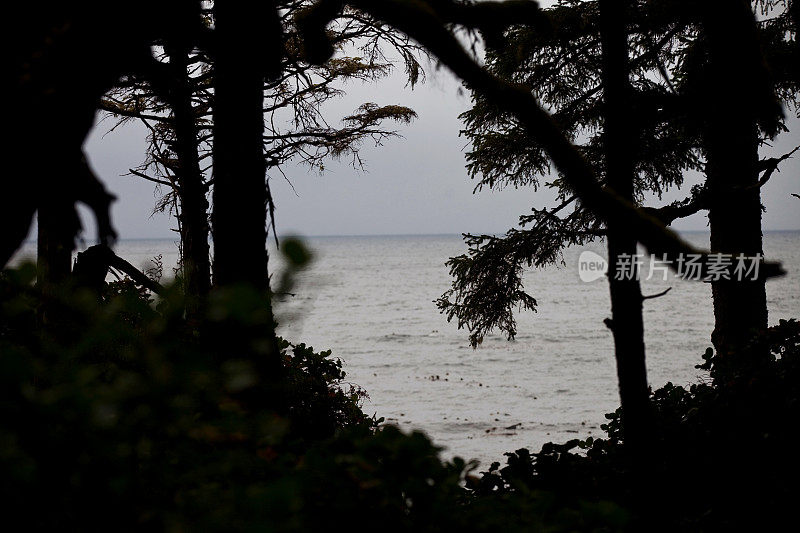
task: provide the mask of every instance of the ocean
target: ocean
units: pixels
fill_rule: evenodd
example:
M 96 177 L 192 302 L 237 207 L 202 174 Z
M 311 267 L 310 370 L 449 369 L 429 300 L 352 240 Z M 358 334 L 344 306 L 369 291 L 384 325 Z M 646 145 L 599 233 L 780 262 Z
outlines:
M 493 461 L 504 461 L 503 454 L 524 447 L 536 452 L 544 442 L 603 435 L 600 426 L 619 403 L 612 337 L 602 320 L 610 315 L 608 288 L 604 279 L 584 283 L 578 275 L 578 257 L 585 249 L 606 256 L 602 243 L 566 250 L 564 266 L 529 271 L 525 277 L 525 290 L 538 300 L 538 312 L 519 313 L 517 339 L 508 342 L 503 334 L 490 334 L 476 350 L 469 346 L 467 332 L 446 321 L 432 302 L 449 288 L 450 280 L 445 260 L 466 250 L 458 235 L 414 236 L 309 237 L 306 242 L 316 255 L 312 265 L 298 275 L 293 297 L 275 303 L 280 334 L 294 342 L 304 342 L 319 350 L 331 349 L 342 360 L 348 381 L 365 389 L 369 396 L 363 409 L 407 430 L 422 430 L 443 449 L 442 456 L 478 459 L 485 468 Z M 644 302 L 648 376 L 654 389 L 668 382 L 684 385 L 710 380 L 707 373 L 695 368 L 709 344 L 714 318 L 709 284 L 659 276 L 642 282 L 644 294 L 654 294 L 673 287 L 667 295 Z M 771 325 L 783 318 L 800 317 L 800 232 L 766 232 L 765 256 L 782 262 L 789 275 L 768 283 L 768 301 Z M 177 261 L 177 245 L 171 240 L 130 240 L 118 242 L 117 253 L 138 267 L 148 268 L 152 257 L 161 255 L 166 279 Z M 686 239 L 698 246 L 707 248 L 707 233 L 685 233 Z M 35 244 L 27 244 L 16 259 L 35 254 Z M 273 249 L 272 269 L 278 273 L 283 265 Z

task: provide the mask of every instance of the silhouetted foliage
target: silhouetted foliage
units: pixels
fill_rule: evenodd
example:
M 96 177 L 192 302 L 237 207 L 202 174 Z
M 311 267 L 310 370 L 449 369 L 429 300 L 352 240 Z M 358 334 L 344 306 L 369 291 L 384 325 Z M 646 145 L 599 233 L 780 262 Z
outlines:
M 531 229 L 531 215 L 520 216 L 520 228 L 492 238 L 465 235 L 469 254 L 452 258 L 449 264 L 454 280 L 452 288 L 437 302 L 449 317 L 457 317 L 459 324 L 470 328 L 470 339 L 473 344 L 494 327 L 513 337 L 513 309 L 526 307 L 517 275 L 491 285 L 466 264 L 505 263 L 511 272 L 561 263 L 563 249 L 606 235 L 605 221 L 583 203 L 561 168 L 553 166 L 541 136 L 493 96 L 473 87 L 473 107 L 461 115 L 466 125 L 462 133 L 470 142 L 466 167 L 477 183 L 474 191 L 510 187 L 546 187 L 558 191 L 556 208 L 533 209 L 535 223 Z M 632 85 L 629 114 L 637 133 L 635 145 L 629 146 L 634 165 L 633 203 L 641 204 L 646 194 L 661 196 L 663 192 L 682 185 L 686 171 L 705 171 L 708 157 L 702 124 L 709 118 L 709 101 L 722 101 L 725 89 L 719 86 L 708 96 L 699 88 L 708 82 L 707 16 L 681 2 L 655 2 L 646 0 L 631 2 L 628 28 L 629 74 Z M 514 24 L 486 44 L 486 69 L 503 79 L 524 85 L 550 112 L 562 131 L 591 166 L 600 183 L 607 185 L 602 137 L 604 129 L 599 10 L 597 1 L 563 0 L 543 10 L 536 23 Z M 790 16 L 791 2 L 754 2 L 764 17 L 758 24 L 758 34 L 769 70 L 746 76 L 754 85 L 741 100 L 759 111 L 762 142 L 786 130 L 769 84 L 783 103 L 797 111 L 797 77 L 791 50 L 796 39 Z M 661 208 L 646 207 L 647 212 L 667 225 L 678 219 L 733 200 L 717 186 L 714 193 L 722 199 L 713 203 L 710 188 L 699 186 L 703 191 L 693 189 L 690 197 Z M 762 160 L 753 194 L 770 179 L 770 160 Z M 476 293 L 495 303 L 482 309 L 462 305 Z M 728 245 L 712 249 L 753 254 L 759 251 Z M 721 112 L 734 117 L 732 109 L 742 107 L 726 100 Z M 721 6 L 711 17 L 728 20 L 727 7 Z M 744 53 L 730 52 L 731 61 L 739 61 Z M 521 238 L 539 241 L 520 246 Z M 482 257 L 507 251 L 506 257 Z
M 263 297 L 212 302 L 207 320 L 238 325 L 228 335 L 248 334 L 251 353 L 217 353 L 218 344 L 186 327 L 180 316 L 180 294 L 173 290 L 155 308 L 148 295 L 126 281 L 110 284 L 99 301 L 91 292 L 66 291 L 57 295 L 62 319 L 57 328 L 34 330 L 38 294 L 31 284 L 33 267 L 3 272 L 0 347 L 2 367 L 2 500 L 35 528 L 96 529 L 104 524 L 112 529 L 168 528 L 202 523 L 219 530 L 225 522 L 214 524 L 215 516 L 233 521 L 257 494 L 238 502 L 238 497 L 275 481 L 275 463 L 291 471 L 294 452 L 346 429 L 370 432 L 377 422 L 359 409 L 364 392 L 344 383 L 340 361 L 330 359 L 330 352 L 316 353 L 312 348 L 280 341 L 285 372 L 288 411 L 278 414 L 260 404 L 271 381 L 259 371 L 257 345 L 264 343 L 263 313 L 254 312 L 253 302 L 263 309 Z M 47 512 L 34 511 L 47 501 Z
M 344 95 L 343 84 L 351 81 L 371 82 L 385 77 L 395 70 L 389 55 L 399 55 L 411 86 L 421 78 L 420 49 L 406 38 L 358 11 L 350 10 L 332 31 L 338 56 L 319 66 L 310 65 L 301 58 L 301 46 L 293 16 L 308 6 L 309 2 L 278 2 L 282 32 L 272 52 L 280 75 L 264 82 L 263 113 L 264 117 L 263 146 L 268 215 L 273 226 L 275 204 L 269 189 L 271 178 L 286 178 L 285 167 L 289 162 L 302 163 L 322 173 L 329 159 L 350 158 L 354 168 L 361 168 L 360 147 L 366 140 L 380 144 L 397 133 L 385 126 L 387 119 L 407 124 L 417 115 L 405 106 L 364 103 L 337 124 L 325 109 L 327 103 Z M 193 313 L 210 288 L 211 268 L 207 242 L 210 230 L 207 195 L 214 190 L 212 151 L 213 147 L 215 54 L 186 40 L 179 42 L 158 43 L 156 77 L 129 75 L 102 99 L 101 107 L 121 123 L 136 120 L 148 127 L 148 147 L 144 162 L 130 173 L 154 183 L 159 194 L 154 211 L 168 211 L 176 216 L 180 237 L 182 271 L 187 294 L 200 301 L 187 309 Z M 205 23 L 210 27 L 214 24 L 213 1 L 203 6 Z

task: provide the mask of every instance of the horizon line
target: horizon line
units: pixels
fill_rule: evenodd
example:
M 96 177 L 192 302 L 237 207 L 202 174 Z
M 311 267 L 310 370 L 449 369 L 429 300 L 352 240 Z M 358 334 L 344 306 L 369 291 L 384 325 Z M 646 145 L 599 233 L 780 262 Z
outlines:
M 295 237 L 308 238 L 328 238 L 359 237 L 423 237 L 446 236 L 462 236 L 470 232 L 409 233 L 366 233 L 362 234 L 354 233 L 330 234 L 307 234 L 296 232 L 287 232 L 278 236 L 279 239 Z M 180 238 L 173 236 L 151 236 L 147 237 L 126 237 L 118 239 L 118 242 L 125 241 L 137 241 L 152 240 L 167 241 L 171 240 L 177 242 Z M 800 232 L 800 228 L 795 228 L 791 229 L 763 229 L 761 233 L 777 233 Z M 690 229 L 686 230 L 675 230 L 678 234 L 687 233 L 710 233 L 710 229 Z M 38 239 L 27 239 L 22 243 L 27 244 L 35 244 Z M 96 239 L 82 239 L 86 243 L 96 243 Z M 496 233 L 486 232 L 479 234 L 492 235 L 501 235 L 504 233 Z M 275 239 L 270 235 L 269 240 Z

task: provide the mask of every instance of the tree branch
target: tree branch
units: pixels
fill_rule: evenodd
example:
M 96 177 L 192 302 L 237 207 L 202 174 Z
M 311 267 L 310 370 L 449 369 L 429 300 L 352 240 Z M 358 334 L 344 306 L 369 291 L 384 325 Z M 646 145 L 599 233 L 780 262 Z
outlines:
M 684 241 L 675 233 L 667 228 L 657 219 L 619 196 L 616 192 L 600 185 L 591 166 L 582 156 L 576 147 L 567 139 L 549 114 L 541 108 L 528 87 L 502 80 L 483 69 L 469 54 L 446 26 L 436 7 L 453 3 L 442 0 L 434 2 L 393 0 L 370 2 L 363 0 L 353 0 L 348 3 L 394 26 L 419 42 L 472 88 L 504 110 L 514 115 L 539 142 L 585 206 L 591 209 L 604 221 L 615 220 L 653 254 L 665 254 L 672 259 L 671 266 L 677 269 L 677 258 L 682 254 L 705 254 Z M 311 9 L 315 15 L 316 31 L 324 33 L 324 26 L 339 13 L 335 6 L 341 2 L 322 0 Z M 315 48 L 317 44 L 313 39 L 305 44 L 310 46 L 309 60 L 320 61 L 329 57 L 324 46 Z M 779 263 L 765 263 L 762 272 L 763 278 L 785 274 Z
M 671 291 L 672 287 L 670 287 L 665 290 L 661 292 L 652 295 L 642 296 L 642 300 L 645 301 L 643 300 L 653 299 L 661 297 L 665 295 L 670 291 Z
M 756 188 L 764 186 L 769 180 L 774 172 L 777 170 L 780 163 L 789 158 L 800 149 L 800 145 L 794 148 L 794 149 L 778 158 L 768 158 L 760 161 L 760 166 L 764 173 L 757 183 L 747 188 Z
M 665 226 L 669 226 L 674 220 L 687 217 L 709 208 L 708 193 L 705 187 L 697 186 L 692 191 L 692 195 L 684 200 L 674 202 L 668 205 L 659 208 L 643 207 L 643 210 L 662 222 Z
M 171 188 L 175 188 L 174 184 L 167 181 L 162 180 L 154 178 L 136 170 L 128 168 L 130 174 L 144 179 L 160 185 L 166 186 Z
M 122 272 L 132 279 L 134 282 L 139 284 L 156 294 L 160 295 L 164 294 L 165 288 L 157 282 L 148 277 L 124 259 L 118 256 L 109 249 L 108 261 L 110 266 Z

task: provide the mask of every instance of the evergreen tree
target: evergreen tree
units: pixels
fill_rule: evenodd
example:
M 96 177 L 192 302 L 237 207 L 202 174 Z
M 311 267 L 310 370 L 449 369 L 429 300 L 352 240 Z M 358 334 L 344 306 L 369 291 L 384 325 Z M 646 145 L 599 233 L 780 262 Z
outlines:
M 716 131 L 732 133 L 724 124 L 724 115 L 744 102 L 757 114 L 761 137 L 750 137 L 750 154 L 761 140 L 773 136 L 782 129 L 780 110 L 775 106 L 770 79 L 782 101 L 796 104 L 797 78 L 793 72 L 790 3 L 758 2 L 765 14 L 757 29 L 772 76 L 767 78 L 755 36 L 748 41 L 741 40 L 736 50 L 720 45 L 727 62 L 752 57 L 737 68 L 744 80 L 760 80 L 735 88 L 739 97 L 719 86 L 731 77 L 709 77 L 707 46 L 710 25 L 726 25 L 733 5 L 720 5 L 710 11 L 691 10 L 682 2 L 635 1 L 628 24 L 629 72 L 633 88 L 630 111 L 637 129 L 633 201 L 641 204 L 647 194 L 660 195 L 669 188 L 682 186 L 686 170 L 709 172 L 713 149 L 726 143 L 709 144 L 709 124 L 720 124 Z M 561 172 L 550 178 L 551 164 L 541 140 L 532 135 L 516 117 L 476 90 L 473 108 L 464 113 L 465 134 L 473 144 L 468 156 L 468 171 L 479 181 L 475 189 L 514 186 L 553 187 L 559 192 L 559 206 L 537 210 L 520 218 L 522 228 L 510 230 L 505 237 L 467 236 L 468 254 L 450 259 L 454 287 L 438 301 L 441 308 L 470 329 L 473 344 L 495 327 L 514 337 L 513 308 L 535 308 L 535 300 L 524 292 L 520 278 L 525 266 L 539 267 L 560 262 L 564 247 L 584 243 L 606 233 L 605 223 L 583 204 Z M 487 51 L 487 67 L 498 76 L 527 85 L 548 108 L 603 183 L 608 185 L 601 140 L 603 128 L 599 9 L 597 2 L 565 0 L 542 12 L 546 19 L 537 25 L 512 26 Z M 688 198 L 660 208 L 647 208 L 647 212 L 666 224 L 704 209 L 719 211 L 718 220 L 724 220 L 723 211 L 744 213 L 748 210 L 740 205 L 733 207 L 718 180 L 713 189 L 710 182 L 694 188 Z M 760 252 L 760 219 L 738 217 L 739 227 L 745 222 L 750 229 L 731 230 L 725 246 L 718 238 L 728 226 L 712 222 L 712 251 L 753 256 Z M 745 325 L 746 314 L 718 313 L 717 330 L 738 331 L 741 340 L 753 328 L 766 326 L 766 302 L 760 299 Z M 765 184 L 779 159 L 750 163 L 749 195 L 757 200 L 759 184 Z M 734 302 L 753 290 L 763 294 L 764 279 L 753 283 L 724 283 L 726 292 Z M 484 273 L 501 268 L 503 283 L 491 284 Z M 719 285 L 715 282 L 715 308 L 726 308 Z M 745 244 L 747 233 L 759 235 L 757 244 Z M 740 176 L 745 166 L 733 164 Z M 739 31 L 748 24 L 739 18 Z M 741 187 L 731 181 L 724 187 Z M 472 301 L 493 302 L 484 306 Z

